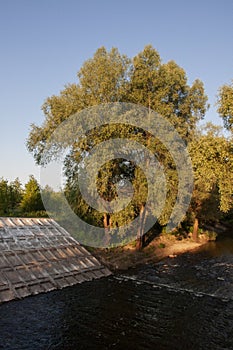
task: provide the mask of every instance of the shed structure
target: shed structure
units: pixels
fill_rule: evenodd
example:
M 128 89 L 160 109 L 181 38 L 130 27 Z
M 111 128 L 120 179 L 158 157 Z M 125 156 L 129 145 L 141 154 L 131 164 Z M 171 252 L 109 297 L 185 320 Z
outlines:
M 110 275 L 109 269 L 104 266 L 92 255 L 63 228 L 52 219 L 44 218 L 6 218 L 0 217 L 0 303 L 14 299 L 18 299 L 31 295 L 58 289 Z

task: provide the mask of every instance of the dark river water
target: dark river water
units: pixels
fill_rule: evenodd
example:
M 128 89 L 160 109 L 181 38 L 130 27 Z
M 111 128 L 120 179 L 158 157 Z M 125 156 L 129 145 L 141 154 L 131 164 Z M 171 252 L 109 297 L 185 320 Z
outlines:
M 26 298 L 22 300 L 5 303 L 0 306 L 0 349 L 36 350 L 55 349 L 59 350 L 84 349 L 195 349 L 233 349 L 233 239 L 226 239 L 209 244 L 194 253 L 188 253 L 173 259 L 169 258 L 158 263 L 145 266 L 99 280 L 85 283 L 61 290 Z

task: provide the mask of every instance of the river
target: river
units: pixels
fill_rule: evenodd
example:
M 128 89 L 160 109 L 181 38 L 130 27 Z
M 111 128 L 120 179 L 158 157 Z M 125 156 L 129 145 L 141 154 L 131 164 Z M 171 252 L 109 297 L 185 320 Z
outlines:
M 9 350 L 41 350 L 118 349 L 161 349 L 214 350 L 233 349 L 233 239 L 226 238 L 217 242 L 211 242 L 194 252 L 181 255 L 174 258 L 168 258 L 155 264 L 150 264 L 106 278 L 78 285 L 61 290 L 26 298 L 22 300 L 5 303 L 0 306 L 0 349 Z

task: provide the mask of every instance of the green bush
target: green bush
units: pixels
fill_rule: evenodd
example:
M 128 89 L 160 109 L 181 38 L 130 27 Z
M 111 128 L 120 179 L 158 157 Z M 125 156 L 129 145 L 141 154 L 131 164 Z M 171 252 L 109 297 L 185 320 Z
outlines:
M 161 248 L 165 248 L 165 244 L 161 242 L 162 243 L 159 243 L 158 247 Z

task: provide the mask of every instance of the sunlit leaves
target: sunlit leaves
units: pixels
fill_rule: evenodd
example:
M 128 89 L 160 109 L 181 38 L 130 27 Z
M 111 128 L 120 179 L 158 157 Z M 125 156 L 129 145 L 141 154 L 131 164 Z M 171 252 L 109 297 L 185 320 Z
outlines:
M 232 83 L 228 85 L 224 85 L 219 89 L 218 100 L 217 99 L 218 111 L 219 115 L 221 116 L 224 122 L 224 126 L 229 130 L 233 132 L 233 80 Z

